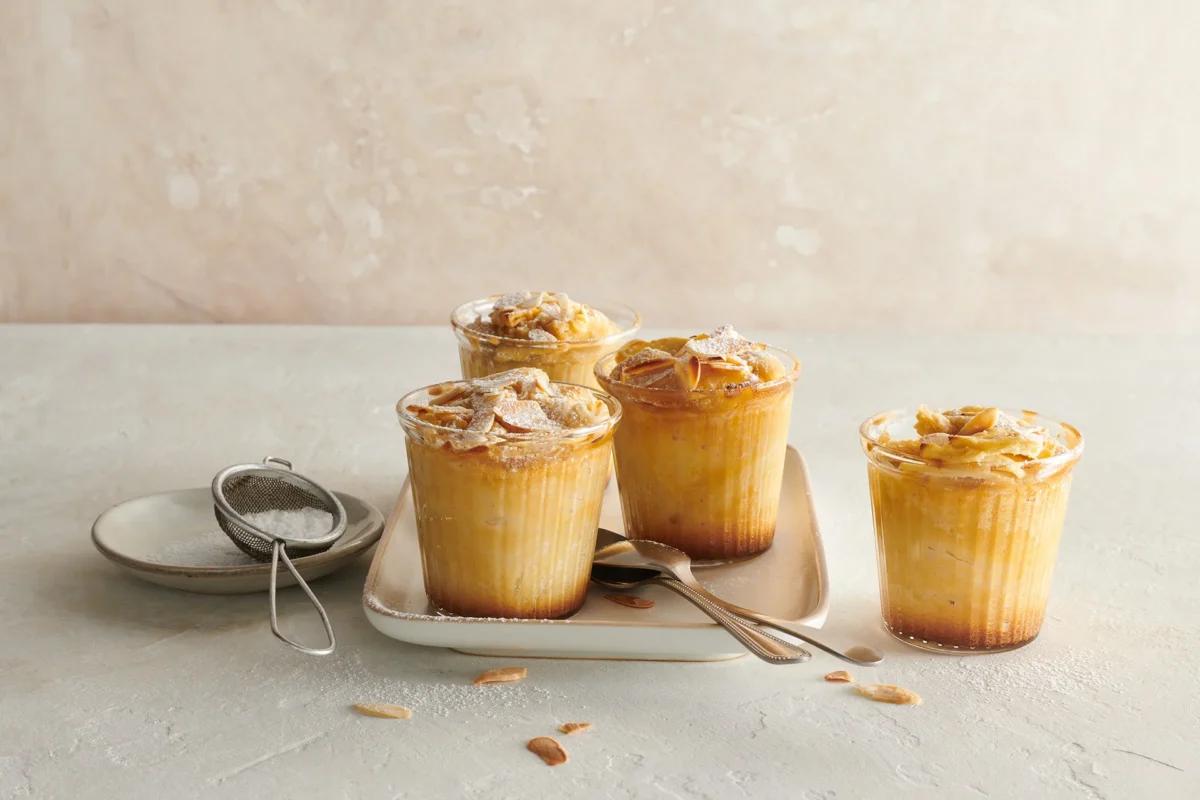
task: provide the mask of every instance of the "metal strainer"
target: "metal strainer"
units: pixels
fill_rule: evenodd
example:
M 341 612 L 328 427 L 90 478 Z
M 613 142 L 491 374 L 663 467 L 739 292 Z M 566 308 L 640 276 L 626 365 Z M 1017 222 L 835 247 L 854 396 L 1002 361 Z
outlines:
M 327 550 L 344 532 L 346 527 L 346 511 L 337 497 L 312 480 L 292 471 L 292 464 L 284 459 L 268 456 L 259 464 L 241 464 L 228 467 L 216 475 L 212 483 L 215 516 L 220 527 L 241 550 L 257 560 L 271 562 L 269 596 L 271 632 L 288 645 L 308 654 L 321 655 L 332 653 L 335 647 L 334 635 L 326 612 L 289 557 L 289 552 L 309 555 Z M 329 643 L 321 648 L 308 647 L 288 638 L 279 630 L 276 606 L 277 567 L 281 559 L 320 615 Z M 332 516 L 332 527 L 325 535 L 309 538 L 297 538 L 294 531 L 265 529 L 246 519 L 244 515 L 270 511 L 291 511 L 314 507 Z

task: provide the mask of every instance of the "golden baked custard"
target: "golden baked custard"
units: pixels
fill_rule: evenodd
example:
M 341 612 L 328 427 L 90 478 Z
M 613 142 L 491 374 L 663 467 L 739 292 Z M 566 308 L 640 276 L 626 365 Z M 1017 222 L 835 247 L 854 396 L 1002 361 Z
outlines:
M 639 316 L 628 308 L 614 307 L 603 310 L 578 302 L 559 292 L 525 291 L 485 298 L 461 306 L 452 314 L 452 323 L 459 341 L 460 364 L 465 378 L 475 378 L 522 366 L 539 368 L 548 374 L 551 380 L 597 386 L 591 370 L 599 358 L 616 349 L 633 335 L 640 324 Z
M 1082 452 L 1082 436 L 1073 427 L 1043 419 L 1033 411 L 1007 412 L 995 407 L 967 406 L 938 412 L 922 406 L 912 415 L 895 412 L 875 416 L 862 425 L 877 539 L 883 616 L 888 629 L 904 641 L 931 649 L 1006 650 L 1025 644 L 1037 636 L 1043 620 L 1068 499 L 1072 470 Z
M 604 488 L 609 474 L 611 436 L 621 414 L 619 403 L 593 389 L 554 383 L 539 369 L 519 368 L 476 380 L 442 383 L 408 394 L 397 406 L 404 430 L 426 589 L 433 604 L 445 612 L 471 616 L 530 618 L 558 618 L 575 612 L 585 597 Z
M 774 536 L 790 418 L 793 387 L 800 365 L 790 354 L 744 338 L 729 325 L 695 336 L 631 342 L 596 365 L 600 384 L 623 403 L 624 420 L 615 437 L 616 466 L 627 535 L 669 543 L 700 559 L 727 559 L 757 554 L 769 548 Z

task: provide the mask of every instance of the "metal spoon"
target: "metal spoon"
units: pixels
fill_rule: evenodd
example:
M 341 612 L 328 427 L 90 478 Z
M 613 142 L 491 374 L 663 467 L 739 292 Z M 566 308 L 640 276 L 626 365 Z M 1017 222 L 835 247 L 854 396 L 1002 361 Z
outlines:
M 769 634 L 755 625 L 722 609 L 678 580 L 671 578 L 656 570 L 633 569 L 607 565 L 593 565 L 591 577 L 596 583 L 613 588 L 625 589 L 651 582 L 666 587 L 688 599 L 728 632 L 752 653 L 768 663 L 778 665 L 805 662 L 811 659 L 811 652 Z
M 730 613 L 796 637 L 807 643 L 843 660 L 860 665 L 871 666 L 883 660 L 882 654 L 872 648 L 860 645 L 840 651 L 815 639 L 798 629 L 796 625 L 726 601 L 706 590 L 691 572 L 691 559 L 683 552 L 667 545 L 647 540 L 632 540 L 605 529 L 599 529 L 594 564 L 608 564 L 618 566 L 656 569 L 676 579 L 710 602 Z

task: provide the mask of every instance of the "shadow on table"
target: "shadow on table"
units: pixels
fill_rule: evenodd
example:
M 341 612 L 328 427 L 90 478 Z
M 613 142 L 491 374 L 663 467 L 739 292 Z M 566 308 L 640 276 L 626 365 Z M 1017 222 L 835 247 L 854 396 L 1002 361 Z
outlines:
M 229 630 L 268 624 L 268 596 L 266 591 L 234 595 L 219 595 L 188 592 L 141 581 L 116 566 L 90 555 L 61 557 L 56 569 L 48 571 L 35 587 L 39 605 L 94 620 L 109 626 L 174 631 L 202 628 L 210 630 Z M 336 625 L 349 617 L 351 613 L 367 625 L 359 606 L 369 558 L 361 558 L 345 569 L 312 582 L 313 589 L 328 609 Z M 309 608 L 307 600 L 298 586 L 279 590 L 278 601 L 281 616 L 291 616 Z

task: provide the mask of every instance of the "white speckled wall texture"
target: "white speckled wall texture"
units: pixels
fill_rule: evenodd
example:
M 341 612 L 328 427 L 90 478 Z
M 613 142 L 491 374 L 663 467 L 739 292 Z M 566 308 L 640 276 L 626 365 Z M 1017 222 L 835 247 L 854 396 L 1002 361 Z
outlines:
M 131 2 L 16 0 L 0 5 L 0 320 L 441 322 L 458 300 L 515 287 L 562 287 L 583 299 L 619 295 L 657 324 L 695 327 L 730 320 L 751 328 L 1183 330 L 1198 323 L 1200 247 L 1200 4 L 1153 2 L 632 2 Z

